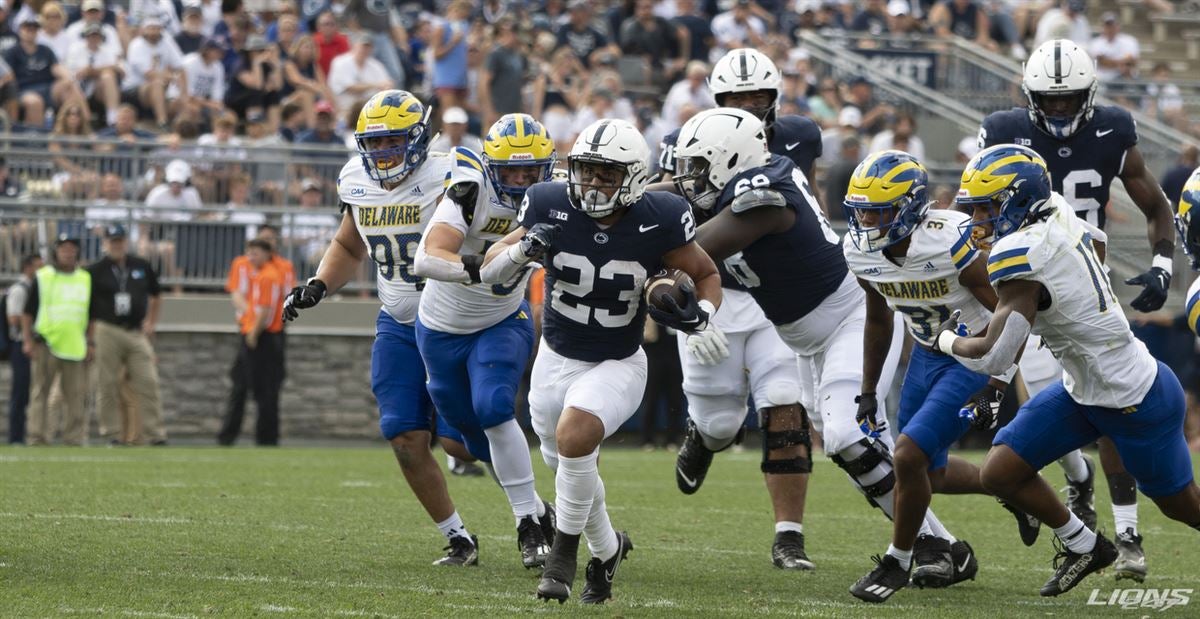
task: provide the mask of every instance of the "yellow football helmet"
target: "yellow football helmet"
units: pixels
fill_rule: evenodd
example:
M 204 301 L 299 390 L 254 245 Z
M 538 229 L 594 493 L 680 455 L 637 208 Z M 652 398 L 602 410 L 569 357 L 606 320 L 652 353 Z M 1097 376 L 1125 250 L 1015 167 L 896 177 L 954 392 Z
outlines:
M 535 183 L 550 181 L 556 160 L 555 144 L 545 127 L 530 115 L 517 113 L 504 115 L 492 125 L 483 141 L 483 158 L 489 179 L 502 201 L 507 199 L 509 205 L 514 207 L 521 202 L 528 187 Z M 532 181 L 527 176 L 524 180 L 527 184 L 504 183 L 504 168 L 519 168 L 536 168 Z
M 851 177 L 843 204 L 850 227 L 851 238 L 860 251 L 869 252 L 879 251 L 910 236 L 927 213 L 930 203 L 927 190 L 929 184 L 927 170 L 921 162 L 905 151 L 889 150 L 871 154 L 857 166 Z
M 1193 270 L 1200 270 L 1200 217 L 1195 216 L 1200 210 L 1200 168 L 1196 168 L 1185 184 L 1178 203 L 1175 224 L 1185 252 L 1189 256 Z
M 1014 144 L 1001 144 L 987 148 L 974 156 L 963 171 L 955 204 L 971 209 L 985 206 L 990 212 L 986 220 L 967 222 L 973 228 L 978 226 L 991 226 L 993 243 L 1028 224 L 1042 219 L 1051 212 L 1050 201 L 1052 191 L 1050 174 L 1044 159 L 1030 148 Z
M 366 173 L 371 179 L 381 182 L 399 180 L 421 165 L 428 153 L 429 132 L 428 119 L 430 108 L 423 105 L 417 97 L 407 91 L 394 89 L 379 92 L 369 99 L 360 112 L 355 131 L 355 139 Z M 393 140 L 386 140 L 380 145 L 381 138 L 404 137 L 403 143 Z

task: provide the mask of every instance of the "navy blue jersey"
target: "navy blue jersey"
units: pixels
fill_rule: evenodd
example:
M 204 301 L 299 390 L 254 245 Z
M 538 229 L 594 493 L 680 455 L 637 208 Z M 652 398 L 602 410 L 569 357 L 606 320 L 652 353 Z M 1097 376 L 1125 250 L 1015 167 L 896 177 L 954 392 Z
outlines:
M 518 217 L 520 224 L 527 229 L 538 223 L 559 224 L 561 229 L 543 260 L 545 268 L 546 302 L 543 317 L 543 335 L 553 351 L 568 358 L 589 362 L 626 358 L 635 353 L 641 344 L 646 311 L 642 292 L 646 279 L 661 270 L 663 255 L 693 240 L 696 228 L 689 206 L 682 197 L 664 192 L 646 192 L 614 225 L 603 227 L 592 217 L 570 205 L 566 182 L 534 184 L 527 192 Z
M 797 174 L 792 160 L 773 154 L 767 166 L 745 170 L 730 180 L 718 199 L 718 209 L 734 208 L 734 216 L 738 216 L 735 198 L 750 190 L 768 188 L 780 192 L 787 202 L 783 207 L 795 211 L 795 223 L 788 231 L 764 236 L 741 251 L 739 263 L 731 264 L 732 257 L 726 261 L 773 323 L 779 325 L 794 322 L 819 306 L 824 299 L 838 289 L 848 272 L 839 237 L 827 223 L 802 175 Z M 754 208 L 782 208 L 777 206 L 758 206 Z
M 984 148 L 999 144 L 1013 143 L 1029 147 L 1044 158 L 1048 166 L 1054 190 L 1064 196 L 1079 217 L 1103 229 L 1106 222 L 1104 208 L 1109 200 L 1111 183 L 1122 171 L 1127 150 L 1138 143 L 1136 125 L 1128 111 L 1114 106 L 1096 106 L 1091 119 L 1068 138 L 1060 140 L 1039 129 L 1031 119 L 1026 108 L 1015 108 L 990 114 L 984 120 L 980 130 L 980 146 Z

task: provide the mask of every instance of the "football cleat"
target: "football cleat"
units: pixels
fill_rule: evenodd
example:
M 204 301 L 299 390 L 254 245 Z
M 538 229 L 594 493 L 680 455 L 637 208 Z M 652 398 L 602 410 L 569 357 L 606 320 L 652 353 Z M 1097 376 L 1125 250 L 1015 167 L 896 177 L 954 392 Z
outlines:
M 915 542 L 913 550 L 913 559 L 912 584 L 920 588 L 942 588 L 954 583 L 955 567 L 952 559 L 951 545 L 947 540 L 930 535 L 920 535 Z
M 1088 476 L 1084 482 L 1074 482 L 1067 480 L 1068 485 L 1066 489 L 1067 497 L 1067 506 L 1084 524 L 1090 530 L 1096 530 L 1097 518 L 1094 502 L 1095 465 L 1093 459 L 1084 454 L 1083 458 L 1087 466 Z
M 556 510 L 554 504 L 546 501 L 542 501 L 545 508 L 545 514 L 539 518 L 539 525 L 541 529 L 547 546 L 552 547 L 554 541 L 556 530 Z
M 968 580 L 974 580 L 978 570 L 978 563 L 972 548 L 967 542 L 960 540 L 951 544 L 950 549 L 951 558 L 954 568 L 954 577 L 951 584 L 956 584 Z
M 1147 575 L 1147 570 L 1144 553 L 1141 544 L 1143 538 L 1135 533 L 1133 528 L 1127 528 L 1125 531 L 1118 533 L 1114 541 L 1117 551 L 1117 558 L 1113 565 L 1116 579 L 1131 579 L 1142 583 Z
M 587 604 L 602 604 L 612 597 L 612 582 L 620 565 L 634 547 L 626 532 L 616 532 L 618 543 L 618 552 L 607 561 L 602 561 L 598 558 L 593 557 L 589 562 L 585 571 L 585 586 L 581 594 L 580 601 Z
M 478 566 L 478 544 L 476 536 L 472 535 L 469 539 L 464 536 L 455 536 L 449 540 L 449 545 L 443 549 L 448 551 L 446 556 L 433 562 L 433 565 L 448 566 Z
M 517 544 L 520 551 L 523 565 L 527 569 L 543 566 L 550 551 L 550 547 L 546 542 L 542 527 L 535 516 L 525 516 L 520 521 L 517 527 Z
M 1074 588 L 1084 577 L 1113 563 L 1118 555 L 1116 547 L 1099 532 L 1096 536 L 1096 543 L 1093 549 L 1084 553 L 1076 553 L 1069 550 L 1056 537 L 1054 541 L 1057 551 L 1053 563 L 1056 570 L 1055 574 L 1040 590 L 1041 596 L 1057 596 Z
M 448 456 L 449 471 L 455 476 L 470 477 L 481 477 L 486 474 L 483 468 L 475 463 Z
M 537 588 L 536 594 L 537 598 L 548 601 L 555 600 L 562 604 L 570 597 L 571 588 L 577 571 L 577 557 L 580 535 L 567 535 L 556 531 L 555 542 L 545 562 L 542 575 Z
M 897 591 L 905 587 L 909 581 L 909 571 L 901 567 L 897 559 L 893 556 L 886 554 L 882 556 L 876 555 L 871 558 L 877 564 L 874 569 L 855 583 L 850 589 L 850 593 L 860 600 L 872 603 L 882 603 Z
M 689 418 L 687 424 L 684 440 L 678 452 L 675 473 L 677 484 L 681 492 L 689 495 L 698 491 L 704 480 L 713 459 L 714 452 L 710 450 L 703 444 L 703 440 L 695 423 Z
M 808 570 L 815 569 L 815 564 L 807 557 L 804 546 L 804 537 L 802 533 L 791 531 L 776 532 L 772 550 L 772 557 L 774 566 L 781 569 Z
M 1036 541 L 1040 532 L 1040 521 L 1034 517 L 1024 512 L 1015 506 L 997 498 L 998 502 L 1016 518 L 1020 538 L 1024 545 L 1028 547 L 1033 545 Z

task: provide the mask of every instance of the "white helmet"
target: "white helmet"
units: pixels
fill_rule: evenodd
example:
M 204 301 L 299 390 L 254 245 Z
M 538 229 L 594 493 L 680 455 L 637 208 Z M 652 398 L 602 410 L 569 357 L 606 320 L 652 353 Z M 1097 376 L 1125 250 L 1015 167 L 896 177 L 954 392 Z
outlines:
M 674 177 L 674 181 L 681 194 L 697 208 L 707 210 L 712 208 L 721 192 L 733 177 L 745 169 L 766 165 L 770 159 L 763 122 L 755 115 L 742 109 L 725 107 L 707 110 L 697 114 L 687 121 L 680 130 L 675 151 L 677 173 Z
M 632 123 L 619 119 L 600 119 L 585 128 L 578 136 L 567 158 L 569 195 L 574 206 L 595 218 L 605 217 L 621 207 L 631 206 L 641 198 L 648 184 L 650 151 L 645 139 Z M 585 183 L 582 179 L 583 166 L 588 164 L 620 167 L 623 177 L 619 184 L 609 185 L 598 185 L 596 181 L 602 179 L 590 179 Z M 600 188 L 612 190 L 611 196 Z
M 1094 99 L 1097 88 L 1094 61 L 1083 48 L 1070 40 L 1057 39 L 1045 42 L 1034 50 L 1025 64 L 1022 84 L 1022 88 L 1027 99 L 1030 118 L 1040 128 L 1055 138 L 1064 139 L 1071 136 L 1092 117 Z
M 724 99 L 726 94 L 739 92 L 769 91 L 773 96 L 767 108 L 747 110 L 760 118 L 767 127 L 774 123 L 781 90 L 782 77 L 774 62 L 766 55 L 754 49 L 748 48 L 740 48 L 729 51 L 717 61 L 708 80 L 708 85 L 718 105 L 726 105 Z

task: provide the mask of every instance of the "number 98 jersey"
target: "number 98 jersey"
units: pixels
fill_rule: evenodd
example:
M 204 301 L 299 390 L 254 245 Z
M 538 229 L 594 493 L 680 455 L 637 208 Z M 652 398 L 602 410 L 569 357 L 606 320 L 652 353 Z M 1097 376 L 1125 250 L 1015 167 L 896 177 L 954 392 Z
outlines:
M 527 191 L 518 216 L 519 224 L 527 229 L 538 223 L 556 224 L 562 227 L 543 259 L 547 300 L 543 315 L 543 337 L 555 353 L 574 360 L 592 362 L 626 358 L 635 353 L 641 345 L 645 316 L 643 286 L 647 278 L 663 268 L 663 255 L 692 241 L 695 235 L 695 226 L 689 206 L 682 197 L 664 192 L 646 192 L 615 224 L 604 226 L 570 204 L 566 182 L 537 183 Z
M 414 324 L 417 314 L 420 292 L 424 286 L 424 280 L 413 273 L 413 263 L 423 230 L 433 215 L 451 169 L 451 162 L 447 153 L 430 153 L 423 164 L 412 172 L 395 188 L 389 191 L 367 176 L 359 157 L 353 157 L 343 168 L 338 177 L 338 194 L 344 210 L 348 208 L 368 252 L 368 257 L 376 263 L 378 270 L 377 288 L 384 309 L 400 324 Z
M 1067 139 L 1058 140 L 1035 126 L 1026 107 L 991 113 L 983 121 L 979 135 L 979 146 L 985 148 L 998 144 L 1016 144 L 1029 147 L 1044 158 L 1050 172 L 1053 190 L 1063 196 L 1079 217 L 1103 230 L 1106 222 L 1104 208 L 1109 200 L 1111 182 L 1122 172 L 1127 150 L 1135 146 L 1138 140 L 1135 122 L 1128 111 L 1114 106 L 1095 106 L 1092 118 Z

